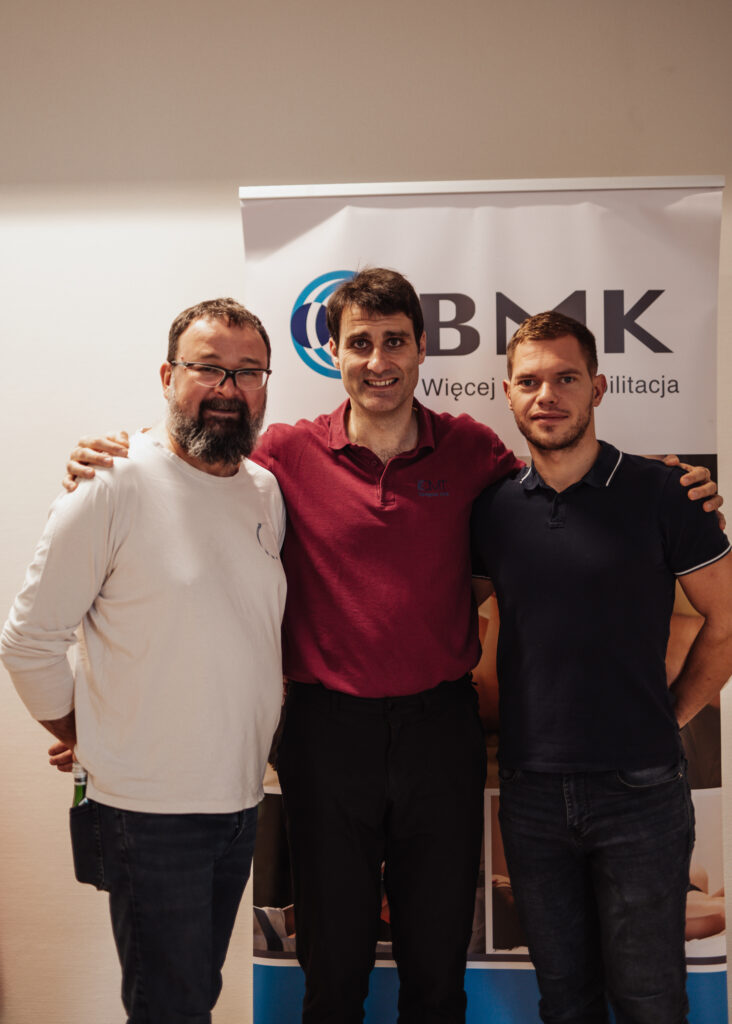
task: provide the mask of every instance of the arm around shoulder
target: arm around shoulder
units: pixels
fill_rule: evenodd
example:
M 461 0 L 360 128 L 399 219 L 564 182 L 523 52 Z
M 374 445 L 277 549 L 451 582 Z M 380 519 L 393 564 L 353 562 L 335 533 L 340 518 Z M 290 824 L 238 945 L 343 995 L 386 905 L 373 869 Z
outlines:
M 70 492 L 76 489 L 80 479 L 91 479 L 95 474 L 94 466 L 106 468 L 112 465 L 113 458 L 128 457 L 129 439 L 127 431 L 121 431 L 115 434 L 109 434 L 102 438 L 85 437 L 80 439 L 77 445 L 71 452 L 66 466 L 67 474 L 62 483 L 64 488 Z

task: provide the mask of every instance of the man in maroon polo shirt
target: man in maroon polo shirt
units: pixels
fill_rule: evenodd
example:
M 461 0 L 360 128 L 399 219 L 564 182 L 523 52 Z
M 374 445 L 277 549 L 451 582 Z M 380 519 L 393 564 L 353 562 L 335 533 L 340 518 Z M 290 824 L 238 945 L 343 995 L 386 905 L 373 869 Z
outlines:
M 369 268 L 331 295 L 327 311 L 332 351 L 349 398 L 329 416 L 269 427 L 252 457 L 276 474 L 286 500 L 288 519 L 282 558 L 289 582 L 284 624 L 284 667 L 290 684 L 278 766 L 288 820 L 295 888 L 297 951 L 307 979 L 302 1024 L 356 1024 L 361 1021 L 374 956 L 380 907 L 381 864 L 390 907 L 393 951 L 400 975 L 399 1024 L 462 1024 L 465 1019 L 464 969 L 472 919 L 482 831 L 485 750 L 470 673 L 480 656 L 477 621 L 471 606 L 469 524 L 472 502 L 485 487 L 521 465 L 489 428 L 467 417 L 435 413 L 414 401 L 419 366 L 425 358 L 424 325 L 418 297 L 404 277 L 393 271 Z M 92 472 L 78 461 L 106 464 L 107 456 L 90 453 L 86 442 L 73 452 L 69 472 L 88 476 Z M 91 443 L 111 455 L 124 454 L 124 446 L 97 441 Z
M 465 416 L 438 415 L 415 403 L 414 392 L 426 350 L 422 314 L 414 289 L 400 274 L 367 269 L 334 293 L 327 308 L 332 352 L 349 397 L 332 415 L 268 428 L 254 457 L 276 474 L 288 507 L 288 527 L 282 557 L 289 582 L 284 625 L 284 663 L 289 686 L 278 764 L 292 856 L 298 956 L 307 976 L 303 1022 L 360 1022 L 374 958 L 380 903 L 381 863 L 390 908 L 393 950 L 400 974 L 399 1020 L 405 1024 L 464 1021 L 466 1001 L 463 986 L 481 844 L 485 749 L 470 672 L 480 655 L 476 617 L 471 610 L 468 526 L 472 502 L 488 483 L 502 478 L 519 464 L 490 429 Z

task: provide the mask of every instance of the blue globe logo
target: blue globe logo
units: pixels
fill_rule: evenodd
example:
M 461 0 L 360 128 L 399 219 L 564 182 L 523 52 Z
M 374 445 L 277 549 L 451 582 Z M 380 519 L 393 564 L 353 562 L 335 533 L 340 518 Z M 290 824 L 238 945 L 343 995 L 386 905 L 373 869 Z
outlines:
M 291 335 L 295 349 L 300 357 L 311 369 L 324 376 L 336 379 L 340 378 L 340 371 L 334 366 L 329 347 L 329 335 L 326 320 L 327 298 L 345 281 L 352 280 L 355 272 L 343 270 L 321 275 L 309 283 L 298 296 L 293 307 L 290 323 Z

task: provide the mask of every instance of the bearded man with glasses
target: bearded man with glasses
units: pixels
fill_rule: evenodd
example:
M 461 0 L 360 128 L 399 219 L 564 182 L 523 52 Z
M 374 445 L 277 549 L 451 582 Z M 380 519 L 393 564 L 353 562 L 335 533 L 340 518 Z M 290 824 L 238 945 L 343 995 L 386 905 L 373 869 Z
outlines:
M 109 892 L 112 924 L 123 973 L 122 996 L 130 1024 L 208 1022 L 221 988 L 221 971 L 242 893 L 249 875 L 266 757 L 280 711 L 282 687 L 280 632 L 286 589 L 279 553 L 284 533 L 284 506 L 273 474 L 248 460 L 263 421 L 270 356 L 269 336 L 256 316 L 229 298 L 201 303 L 181 313 L 170 328 L 168 358 L 159 371 L 169 409 L 166 421 L 132 439 L 129 458 L 57 501 L 2 635 L 2 658 L 27 708 L 88 770 L 87 802 L 72 809 L 77 877 Z M 75 669 L 67 657 L 80 628 Z M 182 763 L 180 750 L 193 753 Z

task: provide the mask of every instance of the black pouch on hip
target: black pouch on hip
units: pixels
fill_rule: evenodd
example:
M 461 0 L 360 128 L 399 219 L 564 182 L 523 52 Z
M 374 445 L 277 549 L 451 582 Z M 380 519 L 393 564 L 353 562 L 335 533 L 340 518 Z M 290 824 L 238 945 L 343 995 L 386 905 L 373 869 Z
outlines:
M 100 822 L 97 806 L 94 802 L 89 800 L 69 809 L 69 820 L 75 877 L 79 882 L 93 885 L 98 889 L 105 890 Z

